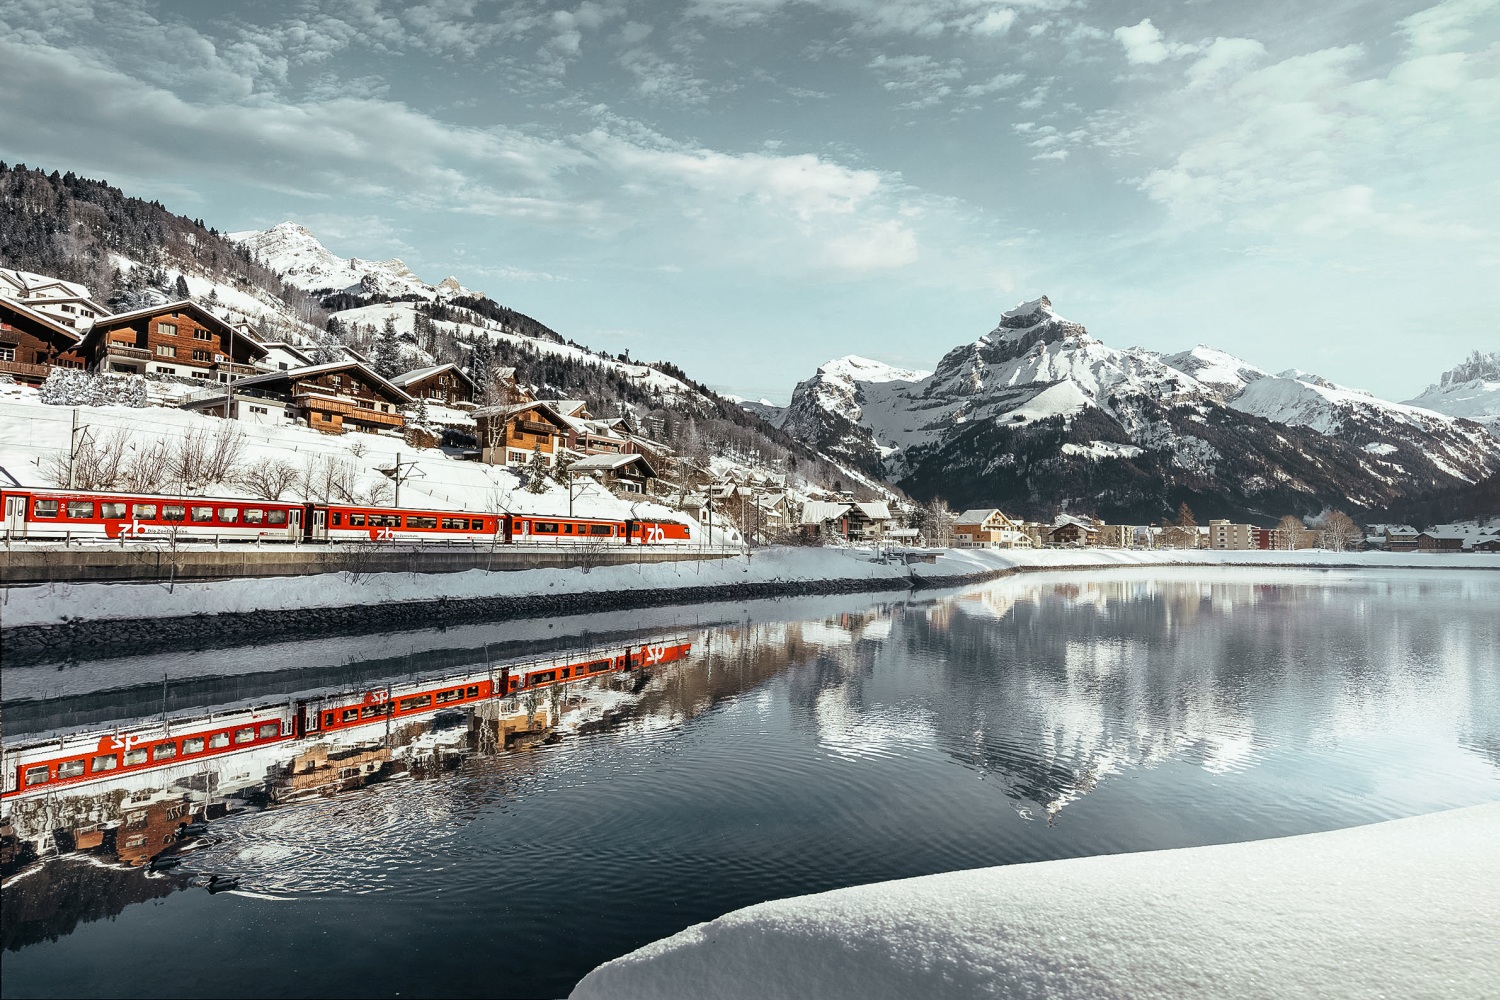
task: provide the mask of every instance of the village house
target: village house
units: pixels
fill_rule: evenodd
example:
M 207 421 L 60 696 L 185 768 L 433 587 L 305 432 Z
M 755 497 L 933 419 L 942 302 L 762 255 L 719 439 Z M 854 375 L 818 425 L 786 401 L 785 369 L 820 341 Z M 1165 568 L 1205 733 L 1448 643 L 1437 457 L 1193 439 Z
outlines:
M 1209 548 L 1215 550 L 1247 550 L 1259 548 L 1259 530 L 1256 526 L 1248 524 L 1234 524 L 1226 519 L 1217 519 L 1209 521 Z
M 233 386 L 230 415 L 238 419 L 277 421 L 282 417 L 306 423 L 310 428 L 337 435 L 349 430 L 372 432 L 401 429 L 404 425 L 403 409 L 413 403 L 411 397 L 369 368 L 357 362 L 347 360 L 258 375 L 237 380 Z M 192 396 L 182 404 L 184 408 L 224 415 L 226 393 L 207 392 Z
M 480 408 L 473 411 L 483 464 L 521 466 L 531 461 L 534 451 L 539 449 L 546 465 L 554 465 L 571 428 L 567 421 L 545 402 L 523 402 L 515 404 Z
M 109 315 L 109 309 L 91 299 L 88 289 L 81 285 L 55 278 L 11 269 L 0 268 L 0 298 L 16 302 L 80 333 L 87 332 L 97 317 Z
M 647 483 L 657 475 L 655 470 L 644 456 L 637 454 L 598 454 L 579 459 L 568 465 L 568 476 L 590 476 L 598 478 L 604 487 L 617 494 L 644 495 L 647 491 Z
M 454 363 L 425 367 L 394 376 L 390 381 L 415 399 L 425 399 L 428 403 L 453 408 L 464 408 L 473 404 L 476 390 L 473 380 Z
M 883 501 L 863 501 L 854 503 L 849 511 L 847 535 L 851 540 L 862 541 L 878 541 L 882 539 L 893 518 L 887 503 Z
M 258 364 L 268 355 L 266 348 L 202 307 L 185 300 L 98 318 L 78 348 L 88 367 L 101 372 L 150 373 L 222 382 L 262 373 Z
M 965 510 L 953 523 L 954 547 L 963 548 L 1033 548 L 1032 537 L 1025 532 L 1023 525 L 1009 518 L 998 509 L 990 508 Z
M 292 345 L 280 342 L 261 342 L 267 351 L 266 356 L 259 362 L 259 366 L 267 372 L 286 371 L 294 368 L 311 367 L 314 363 L 314 358 L 303 350 Z
M 19 381 L 35 384 L 45 381 L 53 367 L 83 368 L 85 363 L 78 350 L 79 338 L 72 328 L 19 302 L 0 298 L 0 374 L 8 375 Z
M 1098 545 L 1098 528 L 1092 521 L 1061 513 L 1055 520 L 1047 536 L 1047 545 L 1054 547 L 1089 547 Z
M 1438 525 L 1417 534 L 1417 550 L 1424 552 L 1456 552 L 1471 548 L 1473 544 L 1471 533 L 1452 525 Z
M 1384 532 L 1385 542 L 1384 549 L 1388 551 L 1415 551 L 1418 546 L 1418 532 L 1411 525 L 1387 525 Z
M 848 538 L 849 518 L 853 505 L 849 503 L 838 503 L 826 501 L 809 500 L 803 504 L 799 525 L 803 538 L 808 541 L 837 539 L 844 540 Z
M 615 455 L 629 450 L 629 438 L 623 429 L 629 425 L 621 418 L 606 420 L 594 419 L 587 409 L 585 402 L 580 400 L 544 400 L 566 423 L 568 430 L 565 436 L 564 445 L 568 450 L 580 456 Z

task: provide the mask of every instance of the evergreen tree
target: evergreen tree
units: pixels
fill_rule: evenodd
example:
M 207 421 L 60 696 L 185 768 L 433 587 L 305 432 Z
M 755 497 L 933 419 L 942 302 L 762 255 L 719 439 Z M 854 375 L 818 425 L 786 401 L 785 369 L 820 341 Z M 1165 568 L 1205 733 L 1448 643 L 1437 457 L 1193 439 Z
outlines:
M 178 299 L 183 300 L 190 298 L 190 292 L 184 276 L 179 273 L 175 282 L 174 293 Z
M 488 403 L 495 365 L 494 361 L 493 344 L 487 336 L 480 335 L 475 340 L 470 353 L 466 372 L 476 386 L 477 402 Z
M 1197 523 L 1193 513 L 1185 501 L 1180 503 L 1177 515 L 1176 525 L 1180 527 L 1197 527 Z
M 525 488 L 528 492 L 539 494 L 547 491 L 548 466 L 542 454 L 540 444 L 534 446 L 532 456 L 527 466 L 527 472 L 528 480 Z
M 401 373 L 402 363 L 399 342 L 395 325 L 394 317 L 387 316 L 383 327 L 375 342 L 372 363 L 376 371 L 384 377 L 389 378 Z

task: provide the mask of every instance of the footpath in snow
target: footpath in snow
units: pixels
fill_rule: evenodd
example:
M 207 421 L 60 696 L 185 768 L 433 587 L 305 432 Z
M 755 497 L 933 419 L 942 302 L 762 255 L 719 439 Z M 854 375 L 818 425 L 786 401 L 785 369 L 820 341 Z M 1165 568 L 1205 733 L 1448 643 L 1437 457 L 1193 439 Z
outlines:
M 695 926 L 599 967 L 577 984 L 572 998 L 720 998 L 855 1000 L 993 997 L 1177 1000 L 1184 998 L 1494 998 L 1500 993 L 1500 802 L 1340 831 L 1239 844 L 1044 862 L 935 875 L 759 904 Z
M 597 567 L 586 573 L 578 569 L 545 569 L 505 572 L 337 574 L 182 583 L 169 590 L 164 584 L 81 583 L 16 586 L 0 590 L 0 622 L 6 628 L 70 621 L 135 620 L 207 615 L 367 606 L 430 601 L 592 594 L 609 595 L 633 591 L 787 584 L 840 584 L 872 590 L 962 582 L 1017 571 L 1165 566 L 1242 567 L 1343 567 L 1447 569 L 1500 569 L 1500 554 L 1361 553 L 1248 551 L 1078 549 L 1074 550 L 946 550 L 932 563 L 877 562 L 868 551 L 857 549 L 780 547 L 754 550 L 748 558 Z

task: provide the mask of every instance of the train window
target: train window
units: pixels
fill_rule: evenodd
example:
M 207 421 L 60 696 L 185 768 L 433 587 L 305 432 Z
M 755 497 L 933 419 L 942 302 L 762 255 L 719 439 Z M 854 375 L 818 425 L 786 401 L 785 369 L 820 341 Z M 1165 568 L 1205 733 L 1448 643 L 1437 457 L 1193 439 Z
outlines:
M 75 519 L 90 519 L 94 517 L 95 504 L 90 501 L 69 501 L 67 504 L 67 517 Z
M 243 510 L 243 521 L 247 524 L 261 524 L 265 518 L 265 511 L 255 508 L 247 508 Z
M 436 528 L 438 524 L 437 518 L 433 517 L 419 516 L 406 516 L 406 526 L 409 528 Z
M 152 753 L 153 759 L 158 761 L 175 758 L 177 751 L 176 743 L 168 742 L 154 746 Z
M 90 773 L 99 773 L 113 770 L 117 768 L 118 764 L 118 759 L 116 755 L 112 754 L 93 756 L 90 766 Z
M 351 708 L 343 711 L 340 722 L 349 722 L 357 720 L 361 714 L 359 708 Z
M 468 530 L 469 526 L 468 518 L 443 518 L 441 521 L 441 527 L 446 530 Z
M 214 514 L 214 508 L 210 506 L 193 506 L 190 511 L 190 519 L 194 522 L 209 522 L 213 520 Z
M 262 724 L 259 729 L 259 738 L 264 739 L 276 738 L 280 733 L 280 723 L 270 723 Z
M 267 523 L 270 525 L 286 525 L 289 513 L 284 509 L 271 509 L 267 515 Z
M 24 779 L 27 786 L 43 784 L 47 782 L 49 777 L 49 769 L 47 765 L 41 765 L 28 768 L 25 770 Z
M 564 533 L 568 534 L 572 534 L 574 530 L 574 526 L 571 524 L 564 524 Z
M 570 676 L 570 668 L 563 668 L 560 675 L 562 678 L 566 678 Z
M 360 718 L 365 719 L 369 719 L 383 716 L 389 713 L 389 703 L 378 705 L 370 705 L 363 708 L 360 713 Z
M 603 671 L 609 669 L 610 665 L 610 662 L 606 660 L 601 660 L 589 664 L 588 669 L 590 673 Z
M 101 517 L 111 519 L 121 519 L 126 517 L 127 504 L 120 502 L 103 502 L 101 505 Z
M 331 513 L 331 525 L 337 527 L 342 525 L 343 514 L 337 512 Z
M 59 503 L 55 500 L 35 500 L 33 508 L 33 516 L 37 517 L 52 518 L 58 516 Z
M 392 514 L 390 515 L 370 514 L 368 520 L 369 526 L 376 527 L 401 527 L 401 516 Z
M 404 712 L 427 707 L 432 704 L 432 695 L 422 695 L 401 700 L 399 704 L 399 710 Z
M 208 748 L 213 749 L 220 749 L 228 746 L 230 741 L 229 733 L 217 733 L 208 738 Z
M 470 698 L 478 697 L 479 689 L 478 685 L 470 685 L 465 692 L 465 697 Z
M 169 521 L 183 521 L 186 516 L 186 509 L 184 505 L 172 504 L 167 504 L 162 506 L 162 519 Z
M 556 671 L 548 671 L 531 675 L 528 679 L 528 684 L 535 685 L 555 680 L 556 676 Z
M 85 759 L 78 759 L 64 762 L 58 765 L 58 775 L 59 779 L 70 778 L 79 776 L 85 773 Z
M 125 766 L 132 766 L 147 763 L 148 751 L 145 747 L 130 750 L 125 753 L 124 760 Z
M 595 535 L 613 535 L 613 529 L 611 525 L 595 524 L 590 526 L 590 534 Z
M 221 523 L 233 524 L 238 522 L 239 516 L 239 509 L 232 507 L 222 507 L 218 509 L 218 518 Z
M 331 712 L 325 712 L 323 721 L 325 726 L 330 726 L 334 724 L 335 720 L 335 713 Z
M 201 737 L 185 738 L 182 743 L 182 754 L 187 755 L 202 752 L 205 746 L 205 740 Z
M 366 523 L 366 516 L 363 514 L 350 514 L 349 519 L 349 525 L 352 527 L 363 527 Z
M 552 522 L 534 522 L 534 529 L 536 533 L 543 534 L 559 534 L 559 527 L 558 523 Z
M 154 520 L 157 515 L 157 505 L 153 504 L 134 504 L 132 508 L 132 515 L 135 520 Z

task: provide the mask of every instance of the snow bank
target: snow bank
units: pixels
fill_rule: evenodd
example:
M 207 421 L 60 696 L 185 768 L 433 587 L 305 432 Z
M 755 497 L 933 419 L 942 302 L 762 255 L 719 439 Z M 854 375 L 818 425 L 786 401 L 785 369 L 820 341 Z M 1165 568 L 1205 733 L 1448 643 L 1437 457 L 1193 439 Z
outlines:
M 193 615 L 369 605 L 450 598 L 527 597 L 564 593 L 609 593 L 624 589 L 661 589 L 785 582 L 889 581 L 892 590 L 908 587 L 915 576 L 936 586 L 953 578 L 1036 570 L 1085 571 L 1115 567 L 1325 567 L 1500 569 L 1500 554 L 1424 553 L 1363 553 L 1091 549 L 1067 550 L 945 550 L 933 563 L 878 562 L 867 549 L 773 547 L 754 550 L 750 557 L 596 567 L 586 574 L 579 569 L 544 569 L 504 572 L 335 574 L 179 583 L 170 592 L 161 584 L 82 583 L 21 586 L 0 589 L 0 620 L 5 627 L 52 624 L 74 618 L 89 620 L 164 618 Z
M 601 966 L 578 983 L 573 998 L 848 998 L 1047 997 L 1055 998 L 1492 997 L 1500 993 L 1500 951 L 1494 944 L 1500 925 L 1500 803 L 1334 832 L 1240 844 L 1045 862 L 935 875 L 759 904 L 699 925 Z

